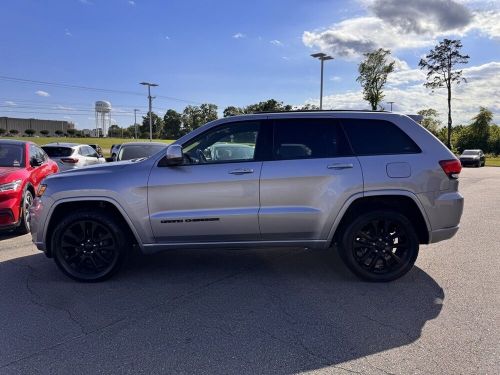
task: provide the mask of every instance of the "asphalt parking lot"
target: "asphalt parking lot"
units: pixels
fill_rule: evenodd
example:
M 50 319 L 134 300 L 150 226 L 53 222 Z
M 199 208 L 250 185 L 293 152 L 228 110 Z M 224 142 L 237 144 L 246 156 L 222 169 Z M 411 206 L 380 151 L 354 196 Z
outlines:
M 80 284 L 63 277 L 53 262 L 35 249 L 29 236 L 15 237 L 4 235 L 0 239 L 0 374 L 77 374 L 140 373 L 269 374 L 321 373 L 414 374 L 500 374 L 500 168 L 464 169 L 461 175 L 460 189 L 466 200 L 460 232 L 450 241 L 422 247 L 416 267 L 402 279 L 386 284 L 372 284 L 359 281 L 346 270 L 335 253 L 299 249 L 198 251 L 173 251 L 148 257 L 133 257 L 119 274 L 110 281 L 97 284 Z

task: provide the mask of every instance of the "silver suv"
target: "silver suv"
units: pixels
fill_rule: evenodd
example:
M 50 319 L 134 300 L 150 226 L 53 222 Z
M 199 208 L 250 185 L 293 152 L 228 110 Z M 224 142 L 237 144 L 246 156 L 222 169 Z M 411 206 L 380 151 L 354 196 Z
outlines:
M 40 189 L 31 213 L 33 242 L 49 257 L 53 257 L 61 270 L 71 278 L 82 281 L 97 281 L 107 278 L 117 271 L 126 254 L 135 246 L 144 253 L 183 248 L 223 248 L 294 246 L 323 249 L 338 248 L 344 263 L 358 276 L 369 281 L 390 281 L 402 276 L 411 269 L 417 257 L 419 246 L 451 238 L 457 231 L 463 208 L 463 198 L 458 191 L 459 160 L 436 138 L 407 116 L 386 112 L 324 111 L 309 112 L 266 113 L 225 118 L 207 124 L 180 139 L 169 147 L 146 159 L 91 167 L 48 177 Z

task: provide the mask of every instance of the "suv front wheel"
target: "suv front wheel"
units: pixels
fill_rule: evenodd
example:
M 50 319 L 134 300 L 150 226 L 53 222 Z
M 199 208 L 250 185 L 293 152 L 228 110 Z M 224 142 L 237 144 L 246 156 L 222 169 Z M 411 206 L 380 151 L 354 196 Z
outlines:
M 112 216 L 103 211 L 89 210 L 80 210 L 66 216 L 56 227 L 53 233 L 51 244 L 52 252 L 57 266 L 68 276 L 78 281 L 87 282 L 95 282 L 107 279 L 117 271 L 123 262 L 126 244 L 125 240 L 126 236 Z
M 392 281 L 406 274 L 413 266 L 418 256 L 419 242 L 414 229 L 409 220 L 403 215 L 397 212 L 388 210 L 381 210 L 361 214 L 350 222 L 342 236 L 340 251 L 341 257 L 349 269 L 360 278 L 368 281 L 381 282 Z

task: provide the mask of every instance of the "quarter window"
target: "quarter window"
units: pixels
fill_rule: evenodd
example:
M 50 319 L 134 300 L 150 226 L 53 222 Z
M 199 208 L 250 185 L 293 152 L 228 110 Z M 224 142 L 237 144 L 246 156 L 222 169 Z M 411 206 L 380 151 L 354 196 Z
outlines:
M 275 160 L 305 159 L 322 158 L 327 158 L 350 155 L 350 151 L 343 135 L 342 130 L 335 120 L 329 119 L 308 119 L 290 119 L 276 120 L 274 130 L 274 142 L 273 155 Z
M 421 153 L 420 149 L 413 140 L 394 124 L 388 121 L 380 120 L 352 119 L 343 119 L 341 120 L 355 154 L 360 155 L 408 154 L 413 153 Z

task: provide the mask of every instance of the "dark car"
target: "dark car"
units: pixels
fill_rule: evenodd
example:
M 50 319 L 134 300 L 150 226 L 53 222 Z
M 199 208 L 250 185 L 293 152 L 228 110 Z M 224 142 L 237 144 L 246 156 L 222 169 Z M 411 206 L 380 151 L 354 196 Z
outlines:
M 464 150 L 462 154 L 461 154 L 459 158 L 462 165 L 463 167 L 468 166 L 481 167 L 485 165 L 485 156 L 483 151 L 479 149 L 472 149 L 470 150 Z
M 115 160 L 117 156 L 119 148 L 120 148 L 121 144 L 113 144 L 110 149 L 110 154 L 112 159 Z
M 39 146 L 31 142 L 18 141 L 12 140 L 0 140 L 0 230 L 6 230 L 15 229 L 18 233 L 23 234 L 28 233 L 30 229 L 30 223 L 29 210 L 40 184 L 45 177 L 51 174 L 58 172 L 58 167 Z
M 96 144 L 89 144 L 89 146 L 93 148 L 97 153 L 99 156 L 100 157 L 104 157 L 103 151 L 100 145 Z
M 121 144 L 114 161 L 120 161 L 136 159 L 145 158 L 155 154 L 168 146 L 167 144 L 159 142 L 132 142 L 128 143 Z

